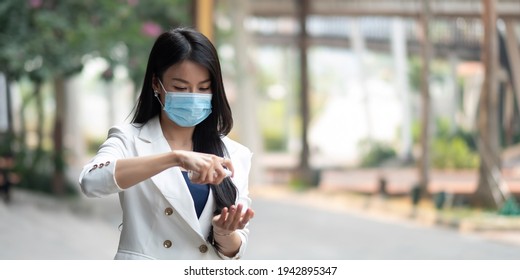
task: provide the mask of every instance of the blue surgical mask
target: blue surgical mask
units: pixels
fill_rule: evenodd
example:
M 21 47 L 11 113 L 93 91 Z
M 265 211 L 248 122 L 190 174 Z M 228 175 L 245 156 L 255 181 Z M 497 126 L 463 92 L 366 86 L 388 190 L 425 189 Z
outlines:
M 165 105 L 164 103 L 163 108 L 169 118 L 178 125 L 184 127 L 193 127 L 200 123 L 210 115 L 212 106 L 211 107 L 212 94 L 206 93 L 196 93 L 174 92 L 167 92 L 161 82 L 159 81 L 161 85 L 166 93 L 165 98 Z

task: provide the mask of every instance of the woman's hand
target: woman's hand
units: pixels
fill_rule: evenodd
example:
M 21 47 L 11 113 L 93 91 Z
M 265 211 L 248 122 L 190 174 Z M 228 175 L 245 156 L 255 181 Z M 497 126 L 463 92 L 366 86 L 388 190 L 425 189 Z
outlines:
M 214 239 L 218 244 L 218 250 L 227 257 L 233 257 L 238 253 L 242 242 L 241 237 L 235 233 L 237 229 L 243 229 L 254 215 L 254 211 L 249 208 L 242 214 L 243 204 L 238 204 L 237 206 L 233 205 L 228 208 L 227 207 L 223 208 L 220 214 L 215 216 L 212 221 L 213 229 L 213 235 Z
M 228 236 L 232 234 L 235 230 L 239 229 L 243 229 L 246 225 L 254 216 L 254 211 L 249 208 L 242 214 L 243 207 L 242 203 L 237 205 L 238 206 L 233 205 L 228 209 L 227 207 L 223 208 L 220 214 L 215 216 L 212 221 L 212 224 L 214 228 L 213 231 L 216 236 Z
M 211 184 L 216 185 L 220 184 L 227 175 L 225 168 L 231 172 L 231 176 L 235 175 L 233 165 L 230 159 L 221 157 L 215 155 L 195 152 L 187 151 L 174 151 L 177 153 L 179 161 L 179 165 L 191 173 L 190 179 L 193 183 L 200 184 Z

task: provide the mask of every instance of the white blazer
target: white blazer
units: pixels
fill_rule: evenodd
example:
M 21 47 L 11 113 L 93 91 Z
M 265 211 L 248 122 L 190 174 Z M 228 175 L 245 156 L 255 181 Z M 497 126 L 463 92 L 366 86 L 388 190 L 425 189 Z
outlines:
M 171 150 L 162 132 L 157 116 L 140 128 L 130 124 L 112 127 L 109 131 L 107 140 L 101 145 L 95 157 L 83 167 L 79 180 L 82 192 L 89 197 L 102 197 L 118 192 L 123 214 L 123 222 L 118 250 L 114 259 L 199 259 L 203 260 L 220 259 L 230 259 L 218 252 L 207 240 L 211 225 L 211 221 L 216 205 L 211 191 L 204 209 L 199 220 L 196 214 L 193 200 L 179 167 L 168 169 L 125 190 L 121 189 L 115 181 L 114 172 L 118 159 L 164 153 Z M 227 149 L 235 171 L 232 179 L 238 190 L 237 203 L 242 203 L 247 210 L 251 202 L 248 190 L 248 176 L 250 169 L 252 153 L 249 149 L 227 137 L 222 137 Z M 232 259 L 238 259 L 243 256 L 247 245 L 249 231 L 247 227 L 237 231 L 242 241 L 239 252 Z

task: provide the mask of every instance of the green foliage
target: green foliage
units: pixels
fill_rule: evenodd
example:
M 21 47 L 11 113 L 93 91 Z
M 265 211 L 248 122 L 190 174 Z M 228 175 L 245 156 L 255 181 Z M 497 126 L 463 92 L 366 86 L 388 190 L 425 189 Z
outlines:
M 449 121 L 438 118 L 436 128 L 438 129 L 432 144 L 432 161 L 433 167 L 443 169 L 472 169 L 478 167 L 479 159 L 476 149 L 476 144 L 472 134 L 461 130 L 451 131 Z
M 54 185 L 53 178 L 53 172 L 56 165 L 54 161 L 60 161 L 59 167 L 64 168 L 64 163 L 63 158 L 56 159 L 54 153 L 43 150 L 22 150 L 14 155 L 15 163 L 14 170 L 20 180 L 16 185 L 16 187 L 33 191 L 49 194 L 53 194 L 52 186 Z M 73 196 L 78 193 L 76 185 L 69 181 L 65 181 L 65 195 Z
M 286 143 L 286 139 L 283 138 L 283 136 L 277 133 L 269 130 L 265 130 L 263 135 L 264 145 L 265 150 L 273 152 L 276 151 L 285 151 L 287 147 Z
M 388 159 L 395 158 L 396 154 L 395 150 L 389 145 L 383 142 L 366 139 L 359 142 L 359 147 L 361 150 L 361 167 L 374 167 L 379 166 L 383 162 Z
M 516 216 L 520 215 L 520 206 L 516 200 L 512 195 L 511 197 L 506 200 L 502 208 L 498 210 L 500 215 L 511 216 Z
M 465 169 L 478 167 L 479 160 L 478 156 L 475 152 L 471 151 L 464 139 L 458 136 L 450 139 L 435 139 L 432 148 L 432 159 L 434 168 L 447 169 Z
M 302 191 L 306 190 L 310 187 L 303 179 L 297 178 L 291 178 L 289 182 L 289 185 L 292 190 L 297 191 Z
M 472 169 L 478 167 L 479 161 L 479 157 L 477 151 L 476 143 L 474 135 L 471 133 L 457 128 L 453 129 L 449 121 L 445 119 L 436 119 L 436 132 L 432 141 L 431 149 L 432 157 L 432 164 L 434 168 L 445 169 Z M 412 136 L 415 144 L 419 144 L 420 138 L 420 122 L 414 122 L 412 129 Z
M 163 31 L 189 22 L 189 10 L 191 2 L 187 0 L 156 0 L 152 1 L 136 0 L 95 1 L 89 0 L 69 0 L 65 1 L 47 0 L 1 0 L 0 5 L 0 71 L 6 75 L 8 82 L 15 82 L 27 78 L 34 84 L 49 84 L 62 85 L 63 81 L 81 71 L 85 63 L 94 58 L 101 57 L 110 64 L 103 77 L 108 80 L 112 78 L 113 68 L 119 64 L 127 68 L 137 88 L 142 80 L 151 46 L 156 37 Z M 19 162 L 18 171 L 22 178 L 20 186 L 47 192 L 52 185 L 52 173 L 61 174 L 66 170 L 66 165 L 63 148 L 59 145 L 56 151 L 49 151 L 39 148 L 32 150 L 26 146 L 25 139 L 16 140 Z M 62 143 L 62 133 L 58 126 L 53 136 L 55 143 Z M 57 103 L 56 112 L 61 112 L 61 109 Z M 9 146 L 15 146 L 10 141 Z M 26 104 L 21 104 L 24 109 Z M 20 133 L 25 135 L 25 130 Z M 61 98 L 56 94 L 55 98 Z
M 264 147 L 266 151 L 282 151 L 286 150 L 287 146 L 287 130 L 286 126 L 289 125 L 283 120 L 286 120 L 284 104 L 283 100 L 277 100 L 275 101 L 265 102 L 261 105 L 261 109 L 258 111 L 260 124 L 261 124 L 264 143 Z
M 151 44 L 160 31 L 179 25 L 186 25 L 188 21 L 189 1 L 185 0 L 127 1 L 87 1 L 81 0 L 59 1 L 31 1 L 3 0 L 0 4 L 0 61 L 0 71 L 6 73 L 13 81 L 24 75 L 29 75 L 33 79 L 49 79 L 57 75 L 67 77 L 80 71 L 88 58 L 98 56 L 105 58 L 111 66 L 120 64 L 129 68 L 134 80 L 141 79 Z
M 421 82 L 422 66 L 422 58 L 419 56 L 412 56 L 408 61 L 408 69 L 409 67 L 408 75 L 410 83 L 410 87 L 411 91 L 416 93 L 420 93 L 422 80 Z M 449 64 L 442 60 L 431 60 L 430 63 L 430 81 L 439 81 L 443 79 L 449 74 Z

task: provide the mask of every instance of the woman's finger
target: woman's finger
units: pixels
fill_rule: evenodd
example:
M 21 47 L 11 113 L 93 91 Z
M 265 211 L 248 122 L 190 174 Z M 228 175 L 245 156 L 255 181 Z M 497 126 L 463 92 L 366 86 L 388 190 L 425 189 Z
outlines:
M 246 213 L 243 215 L 239 225 L 240 230 L 241 229 L 243 229 L 248 222 L 254 217 L 254 211 L 251 209 L 247 209 Z
M 234 175 L 234 168 L 231 159 L 224 157 L 222 159 L 221 165 L 227 168 L 231 173 L 231 177 L 235 176 Z
M 228 210 L 228 208 L 226 207 L 224 207 L 221 212 L 219 220 L 218 219 L 217 224 L 221 227 L 223 227 L 227 218 Z
M 223 167 L 221 166 L 220 166 L 214 169 L 216 170 L 213 171 L 213 175 L 212 182 L 210 183 L 217 185 L 221 183 L 224 179 L 226 176 L 226 174 Z
M 232 221 L 231 222 L 230 228 L 234 230 L 237 228 L 242 216 L 242 212 L 243 206 L 242 204 L 238 204 L 236 208 L 236 211 Z
M 228 229 L 232 229 L 232 224 L 234 220 L 235 216 L 237 212 L 236 210 L 236 206 L 235 205 L 231 205 L 229 209 L 228 216 L 226 217 L 225 228 Z

